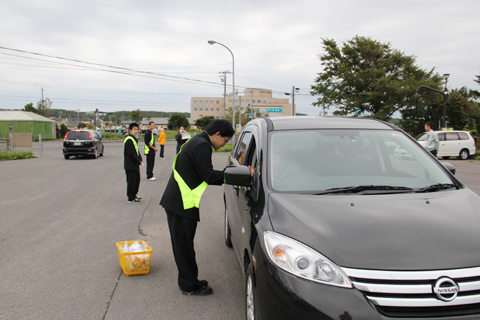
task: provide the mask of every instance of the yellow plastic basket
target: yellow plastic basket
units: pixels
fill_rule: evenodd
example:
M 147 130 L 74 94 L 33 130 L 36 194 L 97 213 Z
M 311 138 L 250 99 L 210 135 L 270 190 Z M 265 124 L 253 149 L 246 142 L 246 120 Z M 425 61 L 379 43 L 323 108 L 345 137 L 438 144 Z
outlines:
M 126 241 L 118 242 L 116 244 L 119 254 L 119 258 L 120 264 L 125 276 L 135 275 L 148 274 L 150 270 L 151 259 L 151 255 L 153 251 L 147 242 L 143 240 L 134 240 L 130 241 Z M 147 246 L 147 251 L 137 252 L 123 252 L 120 247 L 126 243 L 129 247 L 136 241 L 140 243 L 145 242 Z

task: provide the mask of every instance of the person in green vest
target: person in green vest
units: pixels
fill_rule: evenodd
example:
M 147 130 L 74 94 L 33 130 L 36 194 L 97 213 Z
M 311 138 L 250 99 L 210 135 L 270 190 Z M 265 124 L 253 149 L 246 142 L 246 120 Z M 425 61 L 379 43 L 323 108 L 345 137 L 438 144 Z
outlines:
M 146 166 L 147 180 L 151 181 L 155 181 L 156 179 L 154 176 L 153 171 L 155 160 L 155 152 L 159 150 L 158 149 L 155 145 L 155 141 L 153 131 L 155 129 L 155 125 L 154 121 L 150 121 L 148 129 L 145 134 L 145 146 Z
M 194 240 L 197 224 L 200 220 L 199 213 L 200 198 L 208 185 L 222 185 L 224 180 L 223 171 L 213 170 L 212 159 L 212 148 L 218 149 L 226 144 L 230 140 L 234 133 L 231 123 L 223 119 L 216 119 L 201 133 L 196 135 L 183 144 L 173 163 L 173 170 L 160 203 L 166 211 L 170 233 L 173 252 L 178 271 L 178 285 L 182 293 L 186 295 L 208 295 L 214 293 L 206 280 L 198 280 L 198 269 L 195 256 Z
M 139 127 L 137 123 L 131 123 L 129 126 L 129 135 L 125 138 L 124 143 L 124 167 L 126 175 L 127 185 L 127 203 L 137 203 L 141 202 L 141 198 L 138 198 L 137 195 L 139 189 L 140 181 L 140 173 L 139 166 L 143 164 L 143 160 L 140 154 L 138 146 L 138 141 L 136 137 L 138 135 L 138 131 Z

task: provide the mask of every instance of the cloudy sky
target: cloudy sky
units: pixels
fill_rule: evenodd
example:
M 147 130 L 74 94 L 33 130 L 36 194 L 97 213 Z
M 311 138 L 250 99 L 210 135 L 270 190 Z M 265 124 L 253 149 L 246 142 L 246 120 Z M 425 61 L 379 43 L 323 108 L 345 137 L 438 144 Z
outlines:
M 0 26 L 2 33 L 0 44 L 0 109 L 20 109 L 29 102 L 37 103 L 43 95 L 53 102 L 52 108 L 88 111 L 98 109 L 105 112 L 138 109 L 145 110 L 190 112 L 190 97 L 223 96 L 223 86 L 220 81 L 219 72 L 232 70 L 232 58 L 228 50 L 219 45 L 208 45 L 207 40 L 214 40 L 224 44 L 233 52 L 235 60 L 235 83 L 241 96 L 245 87 L 272 89 L 276 98 L 285 98 L 284 92 L 291 92 L 293 86 L 300 88 L 295 100 L 298 112 L 314 115 L 319 113 L 319 108 L 311 106 L 315 98 L 309 95 L 310 87 L 321 67 L 318 55 L 322 53 L 321 38 L 335 39 L 339 44 L 357 35 L 369 37 L 384 43 L 390 42 L 393 48 L 417 57 L 417 65 L 426 70 L 434 68 L 439 74 L 451 73 L 448 83 L 450 89 L 463 87 L 480 89 L 473 80 L 480 72 L 480 0 L 445 1 L 415 0 L 394 1 L 384 0 L 343 1 L 305 0 L 290 1 L 278 0 L 254 0 L 232 1 L 209 0 L 195 1 L 114 0 L 110 1 L 96 0 L 20 0 L 0 2 Z M 232 76 L 227 74 L 227 93 L 231 92 Z

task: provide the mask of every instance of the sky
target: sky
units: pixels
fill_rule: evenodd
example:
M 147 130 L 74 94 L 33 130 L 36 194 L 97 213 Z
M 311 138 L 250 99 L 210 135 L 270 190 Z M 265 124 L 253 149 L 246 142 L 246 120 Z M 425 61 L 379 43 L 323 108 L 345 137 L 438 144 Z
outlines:
M 311 104 L 317 99 L 310 95 L 311 86 L 322 68 L 319 57 L 323 52 L 322 39 L 333 39 L 340 44 L 358 35 L 386 43 L 408 55 L 414 55 L 418 66 L 425 70 L 435 69 L 439 74 L 449 73 L 448 89 L 464 87 L 480 90 L 474 79 L 480 72 L 480 0 L 443 1 L 415 0 L 394 1 L 386 0 L 340 1 L 308 0 L 254 0 L 228 1 L 212 0 L 192 1 L 116 0 L 112 1 L 94 0 L 20 0 L 0 2 L 0 109 L 20 109 L 29 103 L 37 104 L 42 98 L 51 100 L 53 109 L 110 112 L 135 109 L 172 112 L 190 112 L 190 97 L 222 97 L 224 88 L 219 72 L 232 71 L 232 54 L 220 44 L 208 45 L 207 40 L 213 40 L 227 46 L 234 55 L 235 86 L 241 96 L 245 88 L 271 89 L 275 98 L 291 98 L 292 87 L 301 89 L 295 95 L 297 112 L 316 116 L 321 110 Z M 232 92 L 232 74 L 227 74 L 227 94 Z

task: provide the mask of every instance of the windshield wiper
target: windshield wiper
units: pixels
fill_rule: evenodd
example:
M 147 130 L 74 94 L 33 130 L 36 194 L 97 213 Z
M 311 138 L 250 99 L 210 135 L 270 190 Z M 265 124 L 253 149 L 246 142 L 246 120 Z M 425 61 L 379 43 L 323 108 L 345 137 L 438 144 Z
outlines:
M 439 191 L 452 188 L 456 188 L 457 190 L 457 186 L 455 184 L 451 184 L 447 183 L 445 184 L 435 184 L 421 188 L 414 191 L 417 193 L 430 192 Z
M 360 185 L 360 186 L 333 188 L 327 189 L 321 192 L 313 194 L 318 195 L 338 193 L 357 193 L 361 192 L 370 193 L 367 191 L 376 191 L 370 194 L 394 193 L 410 192 L 415 191 L 412 188 L 400 186 L 378 185 Z

